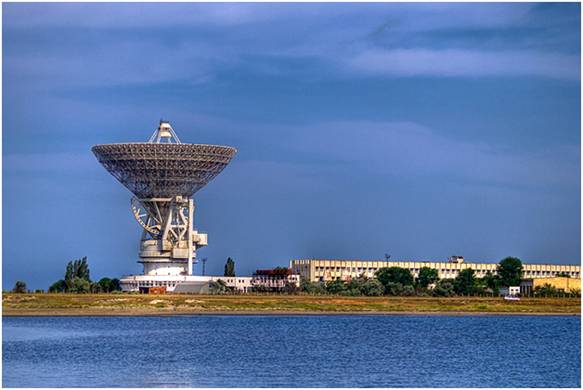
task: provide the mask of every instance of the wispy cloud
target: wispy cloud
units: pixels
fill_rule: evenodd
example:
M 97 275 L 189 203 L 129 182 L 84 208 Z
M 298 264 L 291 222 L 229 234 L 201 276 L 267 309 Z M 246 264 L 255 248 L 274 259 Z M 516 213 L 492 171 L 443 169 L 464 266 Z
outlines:
M 59 152 L 55 153 L 16 153 L 3 156 L 3 170 L 4 174 L 17 176 L 31 174 L 49 174 L 51 178 L 57 175 L 72 175 L 85 176 L 89 173 L 93 174 L 100 172 L 99 167 L 94 158 L 89 152 L 83 153 L 66 153 Z
M 527 28 L 531 31 L 548 27 L 537 15 L 535 4 L 364 4 L 360 5 L 300 4 L 194 4 L 176 3 L 162 4 L 81 4 L 62 4 L 8 4 L 4 10 L 5 46 L 4 62 L 6 74 L 36 90 L 70 86 L 104 86 L 150 84 L 175 80 L 198 85 L 212 81 L 223 68 L 244 69 L 273 74 L 275 68 L 264 59 L 310 59 L 321 61 L 328 69 L 322 76 L 329 78 L 364 75 L 379 77 L 427 76 L 436 77 L 528 76 L 578 81 L 580 70 L 578 53 L 548 50 L 549 39 L 563 39 L 561 34 L 547 34 L 544 48 L 531 43 L 526 46 L 512 28 Z M 459 35 L 465 36 L 467 29 L 487 32 L 474 49 L 459 44 Z M 22 33 L 25 37 L 36 29 L 45 43 L 31 48 L 29 39 L 22 40 L 17 51 L 12 49 Z M 492 34 L 500 34 L 505 44 L 501 48 L 488 38 Z M 427 33 L 449 31 L 435 42 Z M 173 29 L 179 29 L 170 38 L 166 35 Z M 60 48 L 54 51 L 56 41 Z
M 370 49 L 362 52 L 346 61 L 348 68 L 360 72 L 375 75 L 394 76 L 430 76 L 461 77 L 498 76 L 535 76 L 563 79 L 580 80 L 580 60 L 579 56 L 550 53 L 526 51 L 506 51 L 492 52 L 486 51 L 450 49 L 442 50 L 420 49 L 400 49 L 392 50 Z
M 390 176 L 413 177 L 438 177 L 451 181 L 457 180 L 488 186 L 518 186 L 531 188 L 568 187 L 578 186 L 580 151 L 578 145 L 549 145 L 545 150 L 529 151 L 518 151 L 488 143 L 463 141 L 444 136 L 439 131 L 413 122 L 332 121 L 306 124 L 300 127 L 287 125 L 244 124 L 243 129 L 254 129 L 247 132 L 263 147 L 240 151 L 237 157 L 241 180 L 261 181 L 246 177 L 245 172 L 254 172 L 254 176 L 264 177 L 266 166 L 271 175 L 277 167 L 295 167 L 297 174 L 302 173 L 305 177 L 294 177 L 293 183 L 314 183 L 320 181 L 325 185 L 326 180 L 342 174 L 343 169 L 367 172 L 380 178 Z M 35 172 L 80 174 L 101 169 L 89 152 L 77 153 L 25 153 L 4 155 L 4 173 L 17 175 Z M 216 119 L 227 128 L 241 128 L 240 124 Z
M 178 80 L 191 84 L 198 84 L 208 81 L 213 76 L 212 67 L 224 61 L 235 61 L 226 54 L 217 52 L 206 44 L 192 44 L 170 47 L 154 42 L 126 42 L 102 42 L 79 48 L 75 54 L 67 55 L 60 53 L 33 53 L 11 56 L 5 59 L 5 68 L 13 75 L 17 77 L 20 82 L 30 84 L 34 88 L 40 88 L 44 86 L 74 87 L 97 86 L 105 87 L 120 85 L 150 84 Z
M 321 160 L 351 165 L 351 169 L 360 168 L 363 172 L 369 171 L 376 175 L 387 175 L 409 177 L 442 177 L 446 180 L 456 180 L 494 186 L 518 186 L 547 188 L 551 186 L 571 187 L 578 186 L 580 153 L 579 146 L 550 146 L 544 151 L 521 151 L 511 150 L 491 144 L 463 141 L 443 136 L 436 130 L 411 122 L 392 122 L 347 121 L 315 124 L 303 128 L 301 135 L 288 131 L 293 137 L 281 141 L 304 156 L 309 153 Z
M 8 4 L 4 8 L 4 18 L 9 18 L 10 22 L 6 24 L 10 29 L 26 28 L 81 28 L 121 30 L 131 28 L 148 28 L 197 26 L 217 26 L 222 27 L 233 26 L 258 21 L 270 15 L 257 12 L 247 5 L 234 3 L 210 4 L 167 3 L 163 5 L 154 3 L 136 3 L 132 4 L 116 3 L 46 3 L 26 4 Z

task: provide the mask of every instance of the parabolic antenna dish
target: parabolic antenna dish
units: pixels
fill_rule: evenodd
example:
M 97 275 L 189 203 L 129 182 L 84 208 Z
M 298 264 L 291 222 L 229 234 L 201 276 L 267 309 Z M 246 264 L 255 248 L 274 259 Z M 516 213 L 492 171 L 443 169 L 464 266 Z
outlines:
M 146 142 L 148 143 L 125 143 L 96 145 L 92 147 L 92 151 L 103 166 L 128 189 L 139 198 L 171 198 L 177 196 L 190 197 L 217 176 L 229 163 L 236 152 L 236 148 L 225 146 L 200 144 L 162 143 Z

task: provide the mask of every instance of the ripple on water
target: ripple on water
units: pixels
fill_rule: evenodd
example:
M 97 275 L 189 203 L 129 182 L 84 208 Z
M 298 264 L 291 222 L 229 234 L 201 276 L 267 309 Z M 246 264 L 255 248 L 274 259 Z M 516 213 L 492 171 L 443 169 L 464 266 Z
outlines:
M 553 316 L 235 316 L 185 316 L 181 317 L 65 317 L 7 318 L 3 319 L 3 385 L 9 387 L 359 387 L 580 387 L 580 318 Z

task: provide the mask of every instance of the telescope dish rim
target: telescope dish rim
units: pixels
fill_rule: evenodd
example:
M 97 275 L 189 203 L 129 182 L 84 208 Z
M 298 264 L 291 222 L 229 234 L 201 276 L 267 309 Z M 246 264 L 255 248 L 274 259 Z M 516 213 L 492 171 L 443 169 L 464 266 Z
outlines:
M 191 197 L 211 181 L 228 166 L 237 152 L 236 148 L 224 145 L 202 144 L 180 144 L 174 143 L 128 142 L 93 145 L 91 150 L 103 167 L 133 194 L 139 198 L 166 197 L 182 196 Z M 183 172 L 190 172 L 194 175 L 186 178 Z M 146 172 L 160 172 L 151 175 Z
M 188 146 L 206 146 L 222 148 L 227 149 L 231 149 L 237 152 L 238 150 L 234 147 L 227 145 L 209 144 L 187 143 L 162 143 L 140 142 L 123 142 L 121 143 L 114 143 L 100 144 L 96 144 L 91 147 L 91 151 L 92 150 L 97 147 L 103 146 L 124 145 L 155 145 L 154 147 L 158 147 L 156 145 L 160 145 L 159 147 L 168 148 L 169 147 L 176 147 L 178 148 Z

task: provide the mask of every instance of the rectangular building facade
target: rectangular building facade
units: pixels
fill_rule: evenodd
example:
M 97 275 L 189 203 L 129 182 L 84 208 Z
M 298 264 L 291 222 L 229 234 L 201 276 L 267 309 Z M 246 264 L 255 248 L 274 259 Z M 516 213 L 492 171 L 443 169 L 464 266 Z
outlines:
M 344 260 L 301 259 L 289 261 L 293 274 L 298 274 L 303 278 L 312 281 L 347 280 L 362 275 L 373 277 L 376 271 L 381 268 L 392 267 L 399 267 L 409 269 L 413 276 L 417 278 L 420 268 L 426 267 L 438 270 L 439 279 L 454 279 L 461 270 L 470 268 L 474 270 L 476 277 L 484 277 L 488 271 L 493 274 L 497 274 L 497 264 L 483 263 L 448 262 L 412 261 L 378 261 Z M 523 264 L 523 278 L 543 278 L 554 277 L 563 272 L 573 278 L 580 278 L 580 265 L 572 265 L 527 264 Z
M 520 291 L 521 295 L 526 296 L 531 296 L 537 287 L 542 287 L 546 284 L 548 284 L 560 291 L 567 293 L 575 290 L 581 292 L 581 278 L 553 277 L 550 278 L 536 278 L 526 279 L 521 282 L 520 287 Z

